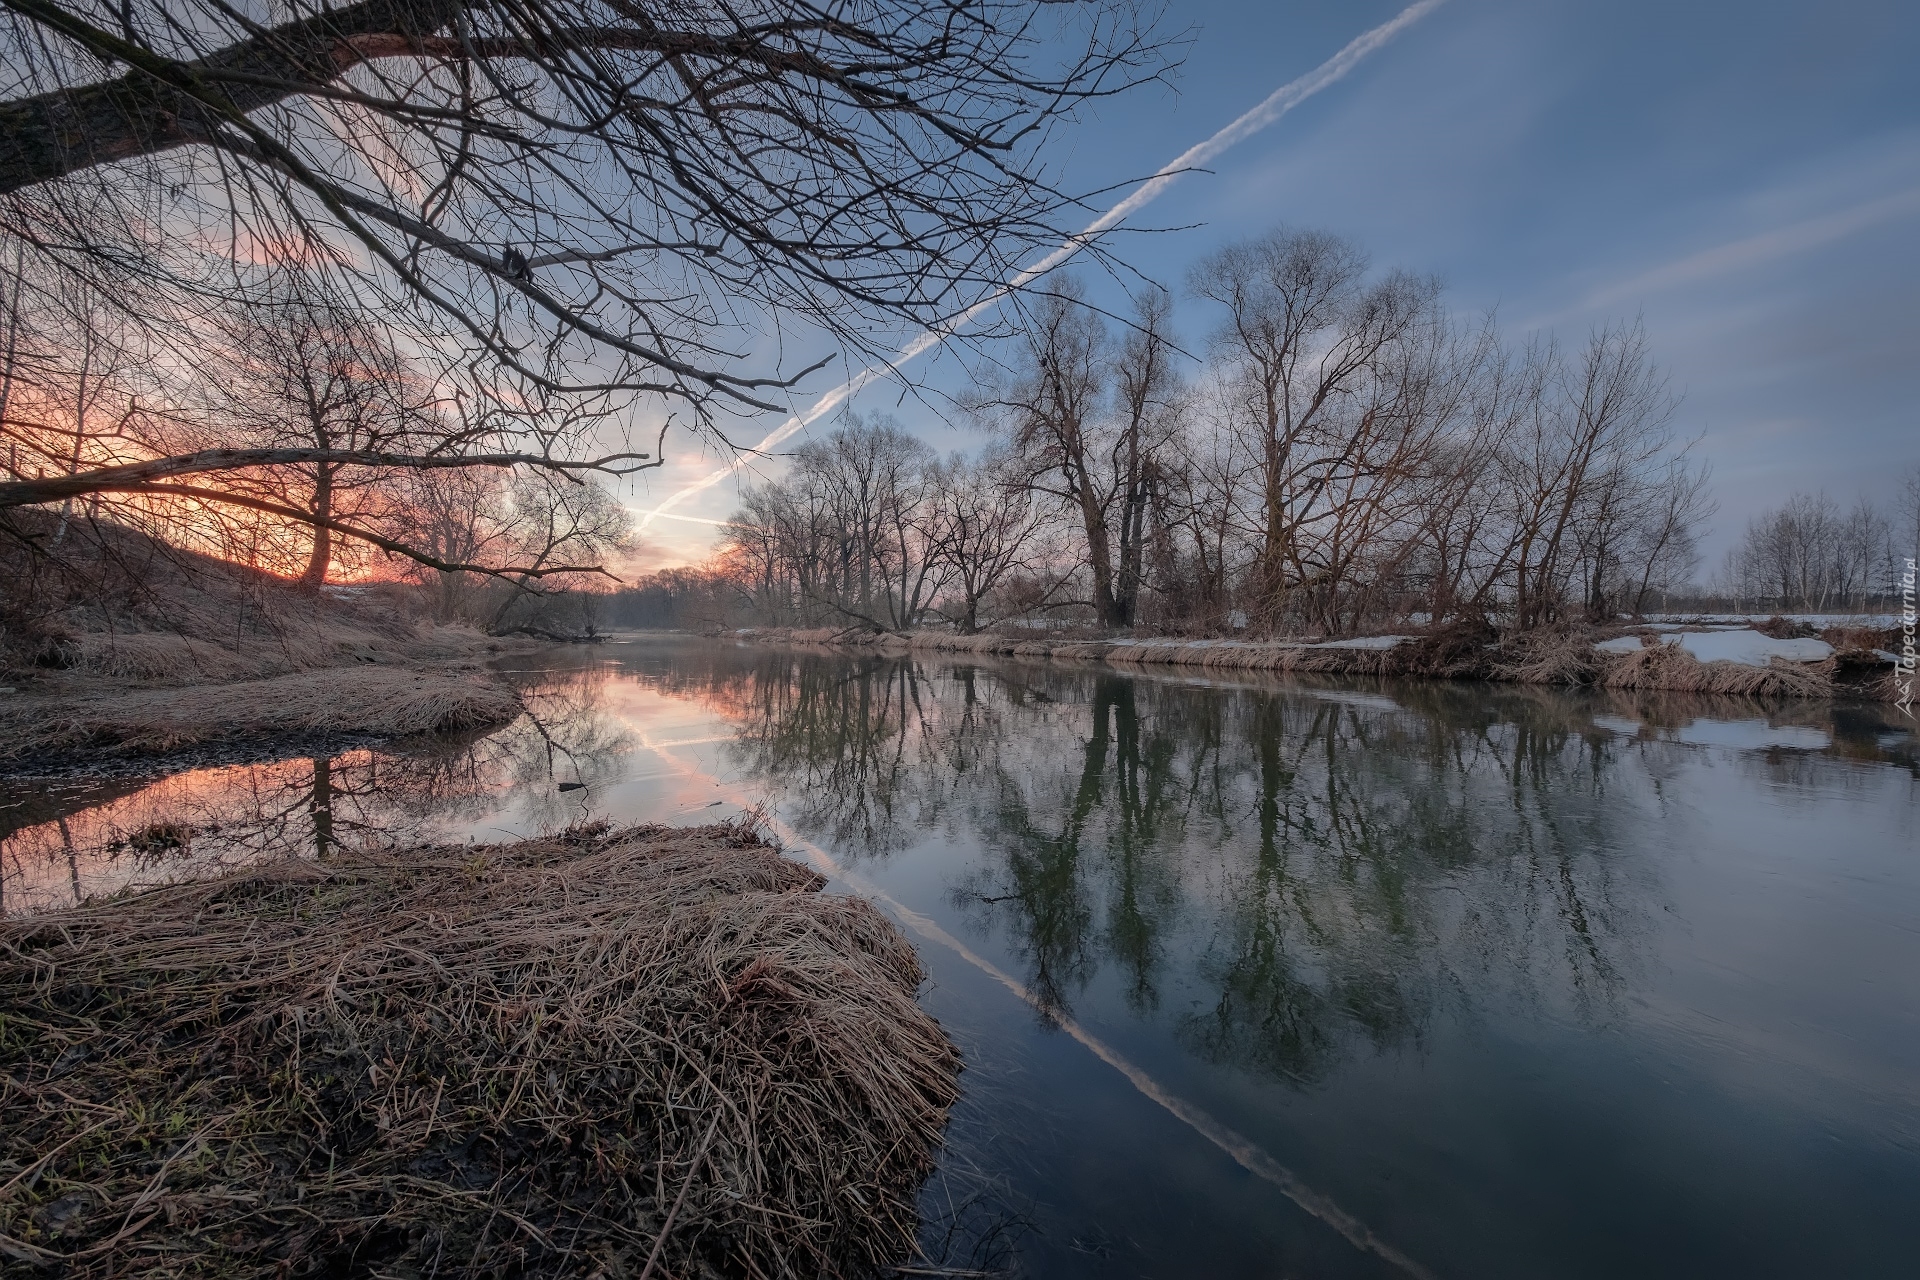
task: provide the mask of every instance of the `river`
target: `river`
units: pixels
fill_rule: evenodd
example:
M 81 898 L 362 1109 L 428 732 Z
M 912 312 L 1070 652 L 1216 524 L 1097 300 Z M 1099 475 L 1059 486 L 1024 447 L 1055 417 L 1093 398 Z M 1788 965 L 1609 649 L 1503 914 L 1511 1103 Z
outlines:
M 1211 678 L 1063 664 L 917 659 L 754 648 L 722 639 L 640 638 L 514 659 L 532 714 L 492 735 L 133 779 L 0 784 L 0 889 L 14 914 L 273 857 L 322 855 L 340 846 L 505 839 L 586 821 L 700 823 L 751 812 L 844 891 L 870 896 L 915 939 L 929 977 L 922 999 L 965 1052 L 964 1094 L 923 1201 L 922 1267 L 1041 1276 L 1785 1277 L 1914 1275 L 1920 1250 L 1920 749 L 1896 709 L 1440 683 Z

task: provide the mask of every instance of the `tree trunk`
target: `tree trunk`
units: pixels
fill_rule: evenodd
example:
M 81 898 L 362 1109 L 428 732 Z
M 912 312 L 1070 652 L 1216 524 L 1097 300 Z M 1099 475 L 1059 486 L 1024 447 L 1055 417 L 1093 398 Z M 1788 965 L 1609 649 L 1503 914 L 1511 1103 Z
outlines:
M 332 535 L 325 523 L 314 526 L 314 536 L 308 564 L 299 580 L 301 586 L 316 588 L 324 584 L 330 564 Z M 331 502 L 333 474 L 331 466 L 323 465 L 318 469 L 313 496 L 312 510 L 321 521 L 331 520 Z

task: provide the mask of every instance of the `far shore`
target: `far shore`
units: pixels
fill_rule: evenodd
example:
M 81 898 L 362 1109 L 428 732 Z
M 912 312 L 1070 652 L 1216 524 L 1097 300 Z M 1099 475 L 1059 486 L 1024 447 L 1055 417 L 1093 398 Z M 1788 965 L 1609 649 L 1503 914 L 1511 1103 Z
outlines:
M 740 640 L 905 653 L 917 652 L 1100 662 L 1119 668 L 1151 667 L 1484 681 L 1551 686 L 1658 690 L 1767 698 L 1844 699 L 1897 703 L 1903 695 L 1890 636 L 1875 628 L 1830 627 L 1814 635 L 1811 628 L 1778 618 L 1771 625 L 1631 623 L 1608 627 L 1546 629 L 1502 636 L 1485 627 L 1456 624 L 1395 634 L 1324 640 L 1192 639 L 1160 636 L 1050 639 L 1024 634 L 871 631 L 842 628 L 742 628 L 729 633 Z

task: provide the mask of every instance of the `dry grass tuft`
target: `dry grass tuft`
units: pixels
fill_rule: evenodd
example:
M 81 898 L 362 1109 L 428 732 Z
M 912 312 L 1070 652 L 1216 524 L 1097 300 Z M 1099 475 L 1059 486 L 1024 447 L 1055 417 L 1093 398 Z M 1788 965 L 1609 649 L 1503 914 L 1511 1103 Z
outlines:
M 1791 663 L 1775 659 L 1764 667 L 1721 661 L 1702 663 L 1678 644 L 1657 643 L 1626 654 L 1607 656 L 1598 682 L 1610 688 L 1649 689 L 1746 697 L 1827 697 L 1834 692 L 1827 664 Z
M 1863 626 L 1839 626 L 1824 629 L 1819 636 L 1837 651 L 1857 650 L 1870 652 L 1874 650 L 1895 651 L 1900 643 L 1901 633 L 1895 628 L 1878 628 Z
M 163 752 L 223 739 L 283 737 L 311 733 L 365 733 L 391 736 L 502 725 L 519 714 L 519 703 L 509 688 L 484 678 L 374 666 L 304 672 L 265 680 L 168 688 L 137 689 L 78 697 L 14 697 L 0 703 L 0 761 L 15 762 L 38 754 L 105 748 L 127 754 Z
M 1500 658 L 1494 667 L 1495 678 L 1526 684 L 1577 685 L 1592 683 L 1600 669 L 1600 655 L 1594 650 L 1591 639 L 1585 632 L 1572 628 L 1543 628 L 1509 636 L 1504 642 Z
M 738 828 L 604 830 L 515 845 L 278 868 L 91 905 L 0 928 L 0 1181 L 0 1247 L 22 1274 L 288 1276 L 319 1275 L 833 1275 L 869 1272 L 905 1256 L 913 1244 L 915 1196 L 956 1093 L 957 1053 L 913 998 L 921 975 L 911 946 L 865 901 L 819 895 L 820 879 Z
M 1817 633 L 1816 628 L 1802 619 L 1785 617 L 1776 613 L 1764 621 L 1752 624 L 1752 628 L 1759 633 L 1774 639 L 1782 640 L 1814 637 Z
M 1484 679 L 1492 674 L 1494 652 L 1498 638 L 1498 632 L 1482 618 L 1458 619 L 1430 628 L 1397 651 L 1403 669 L 1409 673 L 1448 679 Z
M 226 638 L 218 644 L 195 635 L 162 631 L 81 633 L 67 640 L 66 666 L 73 671 L 120 680 L 173 683 L 257 678 L 351 664 L 399 663 L 435 652 L 474 652 L 487 641 L 467 628 L 422 629 L 411 636 L 388 636 L 335 620 L 312 618 L 284 627 L 279 634 L 263 637 Z
M 195 679 L 236 679 L 262 675 L 258 662 L 232 648 L 169 633 L 82 634 L 72 641 L 71 669 L 116 679 L 134 681 L 185 681 Z

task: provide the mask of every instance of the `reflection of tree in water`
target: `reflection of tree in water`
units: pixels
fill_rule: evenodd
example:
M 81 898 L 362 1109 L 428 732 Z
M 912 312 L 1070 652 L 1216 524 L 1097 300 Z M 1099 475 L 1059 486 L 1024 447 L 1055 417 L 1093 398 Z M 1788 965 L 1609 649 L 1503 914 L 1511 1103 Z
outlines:
M 1379 1049 L 1419 1041 L 1426 1020 L 1450 999 L 1504 985 L 1530 999 L 1565 996 L 1591 1016 L 1617 984 L 1615 963 L 1625 929 L 1602 850 L 1609 847 L 1611 769 L 1601 746 L 1563 725 L 1528 719 L 1453 718 L 1334 700 L 1256 697 L 1237 710 L 1249 748 L 1246 766 L 1224 782 L 1254 819 L 1253 848 L 1227 868 L 1218 899 L 1226 910 L 1201 966 L 1220 995 L 1211 1009 L 1185 1019 L 1182 1034 L 1204 1056 L 1256 1066 L 1293 1079 L 1312 1079 L 1357 1035 Z
M 423 737 L 375 750 L 185 772 L 112 795 L 76 786 L 69 802 L 0 838 L 0 910 L 44 910 L 104 892 L 200 877 L 279 858 L 324 858 L 343 849 L 374 849 L 433 840 L 446 830 L 512 804 L 531 828 L 562 828 L 581 817 L 581 792 L 560 793 L 556 781 L 596 784 L 618 776 L 631 736 L 601 705 L 605 671 L 588 668 L 545 675 L 521 691 L 530 714 L 497 733 Z
M 719 658 L 707 671 L 707 699 L 741 724 L 737 763 L 785 804 L 796 827 L 845 856 L 883 856 L 942 826 L 992 855 L 955 886 L 955 901 L 1007 935 L 1043 1005 L 1064 1012 L 1100 971 L 1115 973 L 1136 1012 L 1152 1013 L 1169 982 L 1200 983 L 1202 1006 L 1179 1017 L 1179 1034 L 1197 1054 L 1298 1080 L 1315 1079 L 1353 1046 L 1417 1045 L 1434 1015 L 1473 998 L 1559 1003 L 1574 1017 L 1606 1016 L 1644 892 L 1623 892 L 1608 858 L 1625 824 L 1661 802 L 1657 764 L 1592 727 L 1590 711 L 1572 696 L 1433 684 L 1394 690 L 1397 700 L 1328 687 L 1217 688 L 1066 667 L 940 668 L 883 657 L 760 653 Z M 691 693 L 700 659 L 675 662 L 673 678 Z
M 1179 908 L 1178 871 L 1162 853 L 1175 848 L 1190 796 L 1173 773 L 1175 734 L 1152 735 L 1144 746 L 1132 679 L 1104 674 L 1093 681 L 1088 728 L 1077 750 L 1064 742 L 1057 712 L 1046 717 L 1055 731 L 1038 735 L 1040 742 L 1058 752 L 1058 765 L 1042 765 L 1031 751 L 998 759 L 991 783 L 970 808 L 980 836 L 999 856 L 999 866 L 979 872 L 961 895 L 1019 920 L 1012 933 L 1029 967 L 1029 983 L 1045 1009 L 1066 1008 L 1069 991 L 1083 984 L 1102 961 L 1112 960 L 1127 973 L 1129 1001 L 1144 1011 L 1157 1003 L 1156 979 L 1166 924 Z M 1045 706 L 1024 689 L 1012 705 Z
M 730 751 L 741 770 L 790 796 L 795 824 L 852 855 L 885 854 L 905 845 L 911 829 L 936 822 L 945 788 L 937 766 L 964 766 L 967 741 L 975 735 L 964 691 L 953 707 L 927 698 L 924 676 L 913 664 L 863 656 L 851 659 L 804 654 L 761 654 L 748 679 L 717 680 L 706 696 L 740 726 Z

